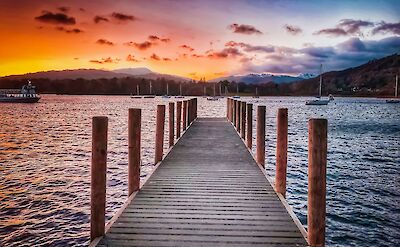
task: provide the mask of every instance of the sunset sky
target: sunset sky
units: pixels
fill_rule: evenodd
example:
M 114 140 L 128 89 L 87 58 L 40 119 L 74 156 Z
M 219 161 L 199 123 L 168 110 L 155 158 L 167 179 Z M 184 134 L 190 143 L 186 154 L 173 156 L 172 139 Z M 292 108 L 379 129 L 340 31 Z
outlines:
M 319 64 L 323 63 L 326 71 L 342 69 L 362 64 L 373 58 L 380 58 L 400 51 L 400 4 L 399 0 L 349 1 L 259 1 L 207 0 L 187 1 L 169 0 L 129 1 L 117 0 L 111 1 L 99 0 L 95 1 L 13 0 L 0 0 L 0 76 L 50 70 L 76 69 L 81 68 L 112 69 L 132 67 L 146 67 L 156 72 L 179 75 L 196 79 L 203 77 L 210 79 L 226 75 L 264 72 L 295 75 L 299 73 L 318 73 Z

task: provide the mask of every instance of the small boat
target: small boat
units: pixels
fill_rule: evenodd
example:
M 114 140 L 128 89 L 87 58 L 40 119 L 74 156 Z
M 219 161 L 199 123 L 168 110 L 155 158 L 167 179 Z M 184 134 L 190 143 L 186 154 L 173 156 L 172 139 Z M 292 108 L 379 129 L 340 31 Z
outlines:
M 163 95 L 162 98 L 171 98 L 171 96 L 169 94 L 169 84 L 167 83 L 166 91 L 167 91 L 166 95 Z
M 210 101 L 218 101 L 219 99 L 219 97 L 211 96 L 213 97 L 207 97 L 207 100 Z
M 258 88 L 256 86 L 256 91 L 254 96 L 252 97 L 255 98 L 259 98 L 258 93 Z
M 400 103 L 400 99 L 398 97 L 398 75 L 396 75 L 395 86 L 395 97 L 392 99 L 390 99 L 386 100 L 386 103 Z
M 135 95 L 131 95 L 130 97 L 134 99 L 139 99 L 143 97 L 141 96 L 140 95 L 139 85 L 138 84 L 136 90 L 137 88 L 136 92 L 137 90 L 137 94 Z
M 237 82 L 236 87 L 237 90 L 235 91 L 237 91 L 235 96 L 233 96 L 234 99 L 238 99 L 241 97 L 237 94 L 239 94 L 239 85 Z
M 182 86 L 180 82 L 180 95 L 174 97 L 177 98 L 185 98 L 182 94 Z
M 210 97 L 207 97 L 207 100 L 210 101 L 218 101 L 220 97 L 219 97 L 215 95 L 216 93 L 216 86 L 215 88 L 216 84 L 214 84 L 213 93 L 214 91 L 214 96 Z
M 334 99 L 333 95 L 331 94 L 329 94 L 328 97 L 330 101 L 333 101 Z
M 310 100 L 306 101 L 305 105 L 326 105 L 331 101 L 328 99 L 323 99 L 321 98 L 322 90 L 322 65 L 321 63 L 320 70 L 320 79 L 319 92 L 319 96 L 314 100 Z
M 144 95 L 143 98 L 155 98 L 156 96 L 152 94 L 152 84 L 150 80 L 149 89 L 149 93 L 151 94 L 147 95 Z
M 36 103 L 41 99 L 40 95 L 36 93 L 36 87 L 32 85 L 31 81 L 28 81 L 28 84 L 23 86 L 21 90 L 8 89 L 4 90 L 0 90 L 0 103 Z

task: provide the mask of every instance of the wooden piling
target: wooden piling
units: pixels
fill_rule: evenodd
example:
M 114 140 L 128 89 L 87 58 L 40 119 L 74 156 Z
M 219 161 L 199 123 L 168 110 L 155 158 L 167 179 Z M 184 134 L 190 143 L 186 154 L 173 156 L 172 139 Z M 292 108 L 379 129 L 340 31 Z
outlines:
M 93 117 L 92 122 L 92 146 L 91 169 L 91 216 L 90 222 L 91 226 L 90 231 L 90 238 L 92 240 L 105 234 L 105 215 L 106 193 L 106 173 L 107 153 L 108 117 Z
M 230 100 L 228 97 L 226 100 L 226 117 L 229 121 L 229 108 Z
M 188 101 L 186 100 L 184 101 L 183 102 L 183 118 L 182 123 L 183 123 L 182 127 L 183 131 L 185 131 L 187 127 L 187 109 L 188 103 L 187 103 Z
M 282 194 L 285 198 L 286 191 L 286 187 L 287 165 L 287 159 L 288 137 L 288 110 L 289 109 L 285 108 L 278 109 L 277 122 L 277 129 L 276 164 L 276 170 L 275 189 L 278 193 Z
M 236 128 L 236 106 L 237 102 L 234 98 L 233 100 L 232 111 L 232 123 Z
M 252 147 L 252 137 L 253 129 L 252 131 L 253 125 L 253 105 L 251 104 L 247 104 L 247 114 L 246 112 L 247 120 L 247 127 L 246 136 L 247 146 L 251 151 Z
M 139 190 L 140 186 L 140 173 L 141 151 L 141 109 L 129 109 L 128 116 L 128 196 L 134 192 Z
M 156 126 L 156 134 L 155 139 L 156 137 L 155 144 L 155 164 L 162 160 L 163 154 L 164 133 L 165 117 L 165 105 L 157 105 L 157 109 Z
M 176 110 L 176 139 L 180 138 L 181 134 L 181 120 L 182 114 L 181 116 L 182 110 L 182 101 L 178 101 L 177 103 Z
M 257 163 L 265 167 L 265 122 L 266 110 L 266 106 L 258 106 L 257 109 L 257 114 L 256 135 L 256 157 Z
M 172 147 L 174 144 L 174 121 L 175 117 L 174 114 L 174 110 L 175 104 L 173 102 L 169 102 L 169 147 Z
M 244 140 L 245 140 L 246 126 L 246 102 L 242 101 L 244 102 L 241 102 L 240 111 L 241 109 L 240 127 L 241 138 Z
M 236 126 L 235 124 L 237 132 L 240 133 L 240 119 L 241 115 L 240 114 L 240 110 L 241 102 L 239 101 L 237 101 L 236 108 Z
M 325 227 L 326 205 L 326 176 L 327 154 L 327 119 L 310 119 L 308 129 L 309 127 L 308 157 L 309 161 L 308 168 L 308 239 L 310 246 L 325 246 Z

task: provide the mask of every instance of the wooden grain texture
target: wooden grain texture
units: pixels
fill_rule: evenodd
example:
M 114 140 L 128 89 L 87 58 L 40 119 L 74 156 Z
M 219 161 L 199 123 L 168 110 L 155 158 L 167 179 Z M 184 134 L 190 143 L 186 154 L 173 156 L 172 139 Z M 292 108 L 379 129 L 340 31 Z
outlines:
M 104 238 L 100 241 L 99 246 L 281 246 L 308 246 L 306 241 L 275 192 L 233 127 L 226 118 L 198 118 L 192 125 L 164 159 L 161 164 L 112 226 Z
M 287 165 L 287 160 L 288 138 L 288 110 L 289 109 L 285 108 L 278 109 L 277 122 L 277 133 L 276 156 L 276 167 L 275 186 L 275 190 L 280 193 L 286 198 L 286 187 Z
M 128 118 L 128 195 L 130 195 L 135 191 L 139 190 L 140 186 L 140 173 L 141 151 L 141 109 L 129 109 Z
M 92 148 L 91 171 L 91 215 L 90 223 L 91 221 L 90 236 L 91 240 L 103 235 L 105 231 L 105 214 L 106 192 L 106 176 L 107 154 L 108 121 L 108 117 L 93 117 L 92 124 Z

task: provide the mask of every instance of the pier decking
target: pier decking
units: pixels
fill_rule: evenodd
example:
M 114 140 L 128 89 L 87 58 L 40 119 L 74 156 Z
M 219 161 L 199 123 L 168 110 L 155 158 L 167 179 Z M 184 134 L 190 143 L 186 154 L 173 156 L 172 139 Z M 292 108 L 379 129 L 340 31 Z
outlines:
M 281 196 L 279 197 L 267 179 L 261 166 L 257 164 L 233 126 L 226 118 L 197 118 L 190 127 L 170 151 L 141 189 L 133 197 L 116 220 L 110 225 L 105 234 L 96 244 L 100 246 L 276 246 L 308 246 L 303 228 L 295 223 L 296 219 L 288 208 Z

